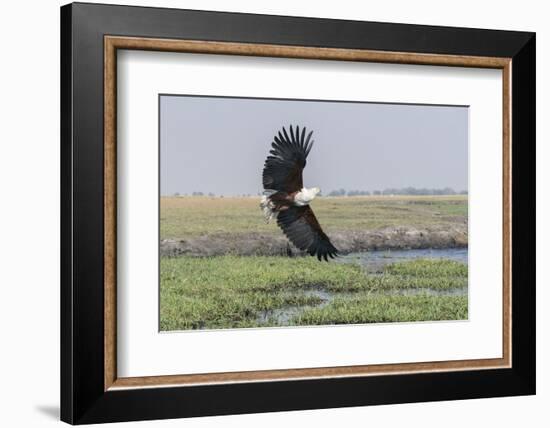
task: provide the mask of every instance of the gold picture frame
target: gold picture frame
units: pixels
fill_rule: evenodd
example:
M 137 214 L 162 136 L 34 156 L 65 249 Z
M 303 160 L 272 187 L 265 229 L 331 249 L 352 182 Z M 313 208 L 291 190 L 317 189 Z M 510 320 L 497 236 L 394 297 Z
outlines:
M 511 161 L 511 58 L 371 51 L 367 50 L 309 47 L 186 40 L 176 40 L 136 37 L 104 36 L 104 131 L 105 233 L 104 270 L 105 373 L 104 384 L 105 390 L 150 387 L 287 380 L 348 377 L 452 371 L 507 368 L 511 366 L 511 336 L 512 332 L 511 313 Z M 116 70 L 117 58 L 116 53 L 118 49 L 210 54 L 208 55 L 231 55 L 370 62 L 502 69 L 503 95 L 502 124 L 503 164 L 503 292 L 502 358 L 352 366 L 214 373 L 138 377 L 117 377 L 116 364 L 116 161 Z

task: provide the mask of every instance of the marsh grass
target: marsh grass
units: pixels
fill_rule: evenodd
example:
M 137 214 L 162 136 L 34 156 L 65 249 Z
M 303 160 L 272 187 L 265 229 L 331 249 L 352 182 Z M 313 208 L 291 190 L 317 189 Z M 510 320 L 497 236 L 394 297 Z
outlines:
M 365 272 L 358 264 L 320 263 L 315 258 L 243 257 L 227 255 L 207 258 L 187 257 L 161 258 L 161 285 L 160 328 L 164 331 L 173 330 L 253 327 L 287 325 L 307 325 L 460 319 L 467 319 L 467 296 L 430 295 L 430 290 L 449 290 L 467 287 L 467 266 L 449 260 L 417 260 L 387 265 L 382 272 L 375 274 Z M 283 324 L 275 317 L 261 317 L 263 313 L 286 308 L 301 308 L 299 312 Z M 398 295 L 394 292 L 405 289 L 426 290 L 417 295 Z M 324 294 L 310 292 L 321 290 Z
M 394 196 L 320 197 L 312 202 L 312 207 L 326 232 L 352 230 L 374 230 L 389 227 L 402 227 L 449 226 L 467 221 L 468 199 L 464 194 L 455 196 Z M 263 221 L 259 206 L 259 197 L 199 197 L 162 197 L 160 202 L 161 228 L 161 239 L 185 239 L 207 234 L 226 233 L 259 233 L 278 234 L 279 230 L 274 223 L 267 224 Z
M 381 277 L 381 284 L 374 288 L 380 289 L 389 288 L 415 288 L 437 290 L 447 290 L 457 288 L 466 287 L 468 278 L 468 266 L 462 263 L 449 260 L 439 259 L 418 259 L 414 260 L 394 263 L 385 266 Z M 371 276 L 370 279 L 376 278 Z
M 394 295 L 376 295 L 360 293 L 351 298 L 337 298 L 328 305 L 322 308 L 307 309 L 292 321 L 293 325 L 355 324 L 368 323 L 428 321 L 455 320 L 467 319 L 467 313 L 468 307 L 467 296 L 435 296 L 427 294 L 421 294 L 412 296 Z

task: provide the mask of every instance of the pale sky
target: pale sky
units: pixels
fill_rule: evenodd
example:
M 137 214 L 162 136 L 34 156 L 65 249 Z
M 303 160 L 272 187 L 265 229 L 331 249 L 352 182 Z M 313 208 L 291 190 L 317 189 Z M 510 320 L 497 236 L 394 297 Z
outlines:
M 320 187 L 325 195 L 338 188 L 369 191 L 403 187 L 430 188 L 452 187 L 457 191 L 468 189 L 468 108 L 463 106 L 438 106 L 263 99 L 161 95 L 160 100 L 160 145 L 161 195 L 189 194 L 195 191 L 227 195 L 256 194 L 262 191 L 262 169 L 274 136 L 282 126 L 299 125 L 313 131 L 314 142 L 304 174 L 304 186 L 309 187 Z

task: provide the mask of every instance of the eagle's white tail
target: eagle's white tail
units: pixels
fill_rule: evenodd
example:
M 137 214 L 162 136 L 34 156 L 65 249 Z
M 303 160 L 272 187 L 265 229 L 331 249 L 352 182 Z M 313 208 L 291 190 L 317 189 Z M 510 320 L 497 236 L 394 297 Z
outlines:
M 275 215 L 275 211 L 274 209 L 275 207 L 273 203 L 269 198 L 269 194 L 264 194 L 261 199 L 260 206 L 263 212 L 266 222 L 267 223 L 269 223 L 271 219 L 272 220 Z

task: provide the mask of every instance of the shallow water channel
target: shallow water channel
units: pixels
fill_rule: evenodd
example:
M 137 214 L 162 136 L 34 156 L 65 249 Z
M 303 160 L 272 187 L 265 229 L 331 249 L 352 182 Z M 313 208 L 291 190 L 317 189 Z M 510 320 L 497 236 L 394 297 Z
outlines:
M 352 253 L 336 258 L 335 263 L 351 263 L 360 264 L 365 270 L 365 275 L 373 275 L 382 274 L 384 266 L 393 263 L 421 259 L 443 259 L 456 261 L 461 263 L 468 264 L 468 248 L 449 248 L 447 249 L 424 249 L 371 251 L 358 253 Z M 293 317 L 310 308 L 321 308 L 327 305 L 337 296 L 352 295 L 353 293 L 332 292 L 322 289 L 312 289 L 304 291 L 304 294 L 317 297 L 322 301 L 314 306 L 291 306 L 263 311 L 256 320 L 260 323 L 266 323 L 273 320 L 279 325 L 287 325 Z M 424 293 L 435 295 L 466 295 L 468 291 L 467 287 L 447 290 L 409 288 L 392 290 L 385 292 L 389 294 L 413 295 Z
M 416 259 L 446 259 L 468 264 L 468 248 L 449 248 L 447 249 L 424 249 L 372 251 L 357 253 L 351 253 L 337 258 L 336 261 L 340 263 L 357 263 L 363 266 L 369 272 L 381 272 L 385 265 L 397 262 L 408 261 Z

